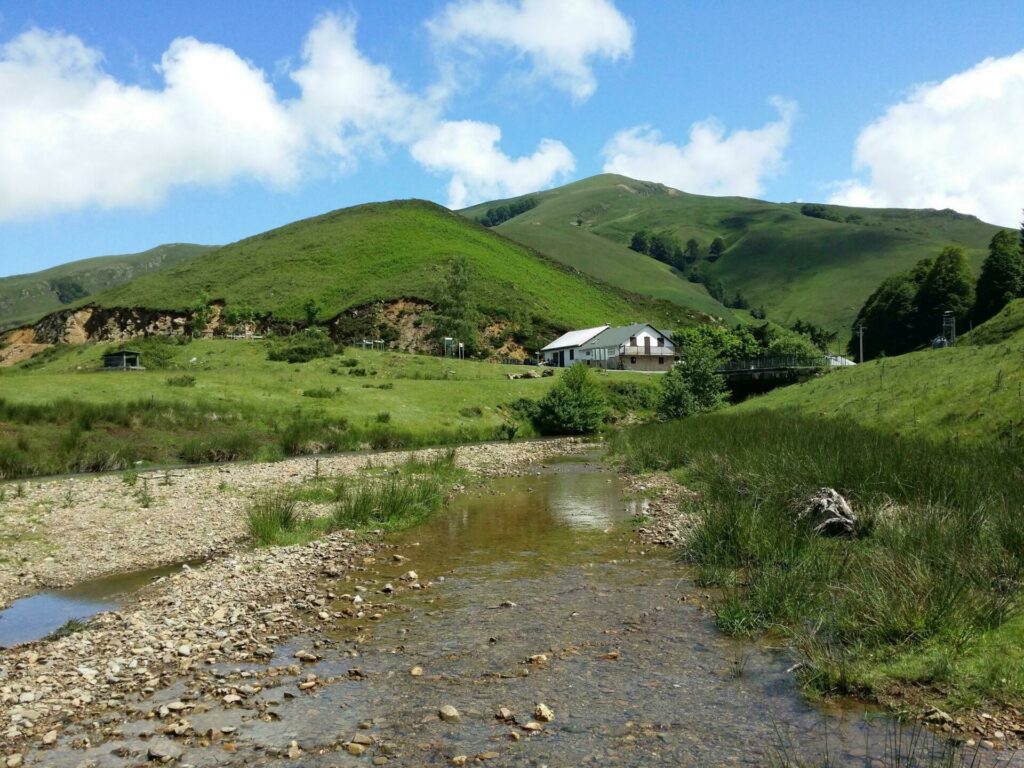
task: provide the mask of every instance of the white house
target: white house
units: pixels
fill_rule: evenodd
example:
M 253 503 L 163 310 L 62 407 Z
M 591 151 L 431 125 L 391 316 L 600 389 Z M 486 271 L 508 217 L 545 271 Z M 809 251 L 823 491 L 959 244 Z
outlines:
M 648 324 L 641 323 L 623 327 L 604 326 L 566 333 L 542 349 L 545 364 L 565 367 L 578 363 L 600 368 L 622 370 L 667 371 L 676 360 L 677 351 L 669 335 Z
M 579 347 L 577 357 L 588 366 L 619 370 L 668 371 L 677 359 L 677 350 L 669 335 L 648 324 L 641 323 L 623 327 L 608 328 Z
M 544 347 L 541 351 L 542 359 L 546 365 L 558 367 L 566 367 L 578 362 L 576 353 L 580 346 L 609 328 L 608 324 L 596 327 L 567 332 Z

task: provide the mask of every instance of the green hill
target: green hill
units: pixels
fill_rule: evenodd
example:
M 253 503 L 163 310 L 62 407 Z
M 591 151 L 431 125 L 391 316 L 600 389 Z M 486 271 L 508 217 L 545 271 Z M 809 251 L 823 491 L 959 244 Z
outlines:
M 178 263 L 210 250 L 211 246 L 187 244 L 166 244 L 141 253 L 98 257 L 72 262 L 34 273 L 0 278 L 0 331 L 34 321 L 49 313 L 78 300 L 122 284 L 140 276 Z
M 197 259 L 149 274 L 89 299 L 101 307 L 137 307 L 172 310 L 192 307 L 204 296 L 225 301 L 229 307 L 245 305 L 283 320 L 302 320 L 306 301 L 317 301 L 325 318 L 373 302 L 404 298 L 436 300 L 446 265 L 457 255 L 465 256 L 472 270 L 471 290 L 482 313 L 494 317 L 530 316 L 545 327 L 563 328 L 646 319 L 672 326 L 701 319 L 675 305 L 628 294 L 567 267 L 437 205 L 415 200 L 361 205 L 293 223 L 220 248 Z
M 702 289 L 661 263 L 627 249 L 632 236 L 637 230 L 670 231 L 682 243 L 695 237 L 705 252 L 713 238 L 722 237 L 728 249 L 715 263 L 701 261 L 710 276 L 723 281 L 729 296 L 740 290 L 753 306 L 765 305 L 770 319 L 788 325 L 799 317 L 841 332 L 848 329 L 861 305 L 882 280 L 951 244 L 963 245 L 978 270 L 997 227 L 952 211 L 850 208 L 837 206 L 811 206 L 814 216 L 804 214 L 800 203 L 779 204 L 744 198 L 693 195 L 653 183 L 607 173 L 533 195 L 538 205 L 494 228 L 501 233 L 615 285 L 716 314 L 727 312 Z M 474 219 L 503 201 L 492 201 L 462 211 Z
M 801 384 L 782 388 L 736 406 L 736 410 L 795 409 L 811 415 L 849 418 L 868 426 L 890 432 L 933 439 L 979 443 L 996 441 L 1020 446 L 1024 440 L 1024 366 L 1020 362 L 1024 353 L 1024 299 L 1010 303 L 1002 312 L 961 339 L 955 348 L 919 351 L 892 358 L 879 359 L 854 367 L 837 369 L 820 378 Z

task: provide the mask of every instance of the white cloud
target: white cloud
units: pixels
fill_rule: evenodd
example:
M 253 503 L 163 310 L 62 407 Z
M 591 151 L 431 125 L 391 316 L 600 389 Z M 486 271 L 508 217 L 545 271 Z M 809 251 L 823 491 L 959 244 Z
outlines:
M 688 192 L 711 195 L 757 196 L 762 193 L 764 180 L 782 170 L 784 151 L 789 144 L 791 126 L 796 114 L 796 104 L 775 97 L 770 103 L 779 111 L 779 119 L 756 129 L 728 131 L 715 117 L 691 125 L 688 143 L 680 145 L 664 140 L 658 131 L 646 126 L 638 126 L 618 132 L 602 149 L 605 160 L 604 171 L 662 183 Z
M 101 54 L 72 36 L 31 29 L 0 49 L 0 218 L 12 218 L 93 204 L 104 206 L 143 205 L 157 203 L 172 186 L 184 184 L 223 184 L 241 175 L 281 187 L 297 180 L 295 153 L 303 138 L 261 73 L 226 48 L 183 38 L 173 41 L 157 67 L 166 84 L 160 92 L 122 84 L 103 72 Z
M 867 171 L 867 180 L 853 179 L 837 183 L 833 203 L 862 206 L 951 208 L 1008 226 L 1017 226 L 1024 197 L 1024 152 L 1020 146 L 1024 130 L 1024 50 L 1008 57 L 988 59 L 941 82 L 918 86 L 906 100 L 894 105 L 860 132 L 855 149 L 855 170 Z
M 388 67 L 368 61 L 358 50 L 355 38 L 355 19 L 329 15 L 322 18 L 309 34 L 303 47 L 303 66 L 290 75 L 302 90 L 302 98 L 292 104 L 292 113 L 309 132 L 318 149 L 336 156 L 345 164 L 352 161 L 356 153 L 365 149 L 379 150 L 382 140 L 406 144 L 424 133 L 436 120 L 440 105 L 437 100 L 415 96 L 396 83 Z
M 439 16 L 427 24 L 437 43 L 471 52 L 480 52 L 485 45 L 506 48 L 531 60 L 533 77 L 547 79 L 579 101 L 587 99 L 596 89 L 596 80 L 591 68 L 592 60 L 600 58 L 615 62 L 632 54 L 633 27 L 609 0 L 458 0 L 449 4 Z
M 574 157 L 560 141 L 544 139 L 532 155 L 515 159 L 508 157 L 498 146 L 501 136 L 500 128 L 492 124 L 466 120 L 442 122 L 436 129 L 413 145 L 411 151 L 414 158 L 430 170 L 451 174 L 448 205 L 453 208 L 461 208 L 482 200 L 515 196 L 547 187 L 574 170 Z
M 512 160 L 498 149 L 499 127 L 482 123 L 441 122 L 446 91 L 438 86 L 418 95 L 396 82 L 389 68 L 366 59 L 356 45 L 354 19 L 327 14 L 316 22 L 305 41 L 299 66 L 287 72 L 301 92 L 296 99 L 281 99 L 263 72 L 228 48 L 187 38 L 173 40 L 156 70 L 163 82 L 155 89 L 121 82 L 104 70 L 102 54 L 71 35 L 32 29 L 0 47 L 0 221 L 96 206 L 108 208 L 159 204 L 173 188 L 190 185 L 224 185 L 245 178 L 277 188 L 290 188 L 323 167 L 325 158 L 341 169 L 351 169 L 365 153 L 380 153 L 392 147 L 415 147 L 414 157 L 431 171 L 451 171 L 453 201 L 468 200 L 493 191 L 514 194 L 544 185 L 573 167 L 572 156 L 561 143 L 545 140 L 532 156 Z

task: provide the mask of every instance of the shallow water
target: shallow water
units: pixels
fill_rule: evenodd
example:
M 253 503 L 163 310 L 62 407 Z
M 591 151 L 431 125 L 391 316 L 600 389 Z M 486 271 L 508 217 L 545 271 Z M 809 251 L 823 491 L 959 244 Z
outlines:
M 302 670 L 332 681 L 307 694 L 297 691 L 295 678 L 266 680 L 255 709 L 223 709 L 216 700 L 200 704 L 188 717 L 197 733 L 229 726 L 238 730 L 205 748 L 185 741 L 181 762 L 197 766 L 276 766 L 293 739 L 305 752 L 290 765 L 356 767 L 387 756 L 387 765 L 418 766 L 448 765 L 455 756 L 487 755 L 487 766 L 652 766 L 780 765 L 799 757 L 807 765 L 822 765 L 827 751 L 833 766 L 892 766 L 896 732 L 891 722 L 851 708 L 826 710 L 805 702 L 789 669 L 792 655 L 730 640 L 717 631 L 686 571 L 663 552 L 645 553 L 629 541 L 630 508 L 615 477 L 592 466 L 558 462 L 537 475 L 496 480 L 481 491 L 456 498 L 449 510 L 399 539 L 406 563 L 381 562 L 359 577 L 368 602 L 395 602 L 399 608 L 379 621 L 353 620 L 337 624 L 330 643 L 316 650 L 324 659 Z M 62 746 L 33 756 L 47 765 L 125 766 L 144 761 L 147 743 L 138 736 L 154 731 L 154 723 L 140 718 L 124 724 L 121 738 L 83 751 Z M 508 707 L 523 726 L 541 701 L 554 710 L 555 719 L 535 735 L 494 717 L 499 707 Z M 390 597 L 377 591 L 410 569 L 435 585 L 422 591 L 406 590 Z M 279 649 L 274 664 L 288 664 L 295 650 L 312 648 L 312 638 L 297 638 Z M 140 712 L 188 694 L 180 684 L 140 703 Z M 340 746 L 358 733 L 374 740 L 363 757 L 347 755 Z M 447 703 L 460 710 L 461 723 L 441 723 L 436 711 Z M 350 591 L 354 582 L 334 584 L 336 593 Z M 934 744 L 926 734 L 918 745 L 924 752 Z M 549 657 L 541 664 L 526 661 L 539 653 Z M 423 667 L 423 676 L 411 676 L 412 666 Z
M 40 639 L 58 629 L 71 619 L 84 620 L 101 612 L 117 609 L 127 595 L 159 578 L 181 570 L 183 564 L 178 564 L 111 576 L 80 583 L 68 589 L 46 591 L 14 601 L 7 609 L 0 611 L 0 647 L 8 648 L 20 644 Z

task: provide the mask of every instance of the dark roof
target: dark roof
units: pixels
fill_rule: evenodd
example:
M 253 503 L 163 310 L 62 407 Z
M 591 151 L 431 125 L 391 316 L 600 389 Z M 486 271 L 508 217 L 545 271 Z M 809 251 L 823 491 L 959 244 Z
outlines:
M 646 328 L 651 328 L 667 339 L 669 335 L 652 326 L 648 323 L 637 323 L 629 326 L 609 328 L 580 346 L 581 350 L 594 349 L 612 347 L 617 347 L 628 342 L 630 338 Z
M 123 355 L 127 354 L 130 355 L 141 355 L 141 352 L 129 350 L 121 350 L 113 352 L 108 352 L 104 354 L 104 357 Z

